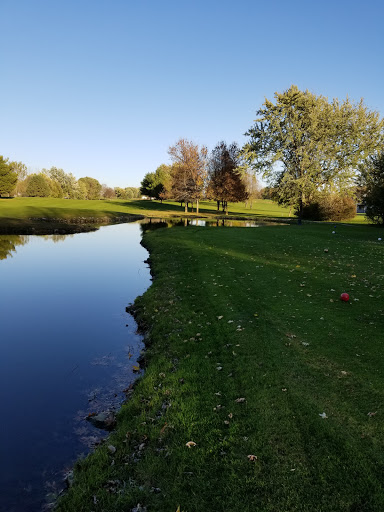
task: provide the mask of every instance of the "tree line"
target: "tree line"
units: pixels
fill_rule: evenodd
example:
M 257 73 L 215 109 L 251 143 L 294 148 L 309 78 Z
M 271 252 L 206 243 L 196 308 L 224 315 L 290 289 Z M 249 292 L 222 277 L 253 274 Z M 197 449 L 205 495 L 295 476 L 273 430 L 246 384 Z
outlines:
M 0 197 L 10 196 L 15 195 L 25 197 L 44 197 L 93 200 L 98 199 L 110 199 L 114 198 L 125 199 L 134 199 L 140 197 L 140 190 L 136 187 L 130 187 L 122 188 L 118 187 L 112 188 L 100 183 L 97 179 L 90 177 L 85 177 L 78 179 L 71 173 L 66 173 L 63 169 L 52 167 L 49 169 L 43 169 L 38 173 L 29 173 L 26 165 L 21 162 L 12 162 L 0 155 Z
M 354 217 L 356 213 L 356 202 L 364 203 L 368 217 L 375 222 L 384 224 L 384 122 L 377 112 L 371 111 L 365 106 L 363 100 L 354 103 L 349 100 L 328 99 L 300 89 L 294 85 L 282 93 L 275 93 L 274 101 L 266 100 L 257 112 L 257 118 L 246 134 L 250 138 L 241 149 L 234 143 L 229 145 L 220 141 L 209 156 L 206 146 L 199 147 L 186 139 L 181 139 L 168 150 L 172 165 L 162 164 L 155 172 L 146 174 L 141 184 L 142 194 L 155 199 L 173 199 L 185 204 L 185 211 L 189 203 L 198 205 L 202 198 L 213 200 L 228 214 L 228 202 L 250 201 L 254 197 L 270 198 L 288 207 L 301 219 L 324 220 L 341 220 Z M 268 187 L 261 191 L 256 176 L 260 176 L 268 183 Z
M 240 148 L 236 143 L 228 144 L 223 141 L 219 142 L 210 154 L 205 146 L 200 147 L 191 141 L 181 138 L 174 146 L 169 147 L 168 151 L 172 164 L 168 165 L 162 164 L 155 171 L 146 174 L 141 183 L 141 193 L 145 196 L 162 201 L 166 199 L 171 199 L 179 202 L 183 205 L 186 213 L 189 205 L 199 213 L 199 200 L 208 199 L 216 201 L 218 209 L 228 214 L 228 202 L 247 202 L 250 206 L 255 198 L 261 197 L 261 188 L 254 173 L 244 167 Z

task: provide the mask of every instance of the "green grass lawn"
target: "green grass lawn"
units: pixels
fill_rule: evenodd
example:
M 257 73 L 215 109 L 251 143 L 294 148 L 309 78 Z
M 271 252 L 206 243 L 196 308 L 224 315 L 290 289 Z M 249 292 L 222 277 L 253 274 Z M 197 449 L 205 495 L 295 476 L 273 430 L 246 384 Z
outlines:
M 332 225 L 310 224 L 243 228 L 182 228 L 162 229 L 146 234 L 143 241 L 151 253 L 151 265 L 155 278 L 152 286 L 136 303 L 138 320 L 147 330 L 146 369 L 120 414 L 116 433 L 91 456 L 77 464 L 74 486 L 59 504 L 58 511 L 131 511 L 139 503 L 149 512 L 199 512 L 203 510 L 245 512 L 384 511 L 384 340 L 384 246 L 382 230 L 373 227 L 340 225 L 332 235 Z M 350 294 L 350 302 L 339 301 L 342 291 Z
M 114 218 L 135 215 L 143 215 L 149 217 L 185 216 L 184 209 L 179 203 L 168 201 L 162 204 L 158 201 L 142 200 L 74 200 L 47 198 L 0 198 L 0 229 L 5 226 L 11 226 L 23 228 L 37 223 L 28 219 L 35 218 L 71 219 L 81 217 L 88 219 L 101 218 L 109 218 L 112 222 Z M 254 200 L 252 208 L 246 208 L 243 203 L 234 203 L 229 205 L 229 215 L 241 218 L 294 218 L 289 209 L 280 206 L 270 200 Z M 223 216 L 223 212 L 217 212 L 216 202 L 201 201 L 199 216 L 206 217 Z M 357 223 L 367 223 L 364 214 L 359 214 L 350 222 Z M 188 216 L 196 216 L 196 212 L 189 211 Z

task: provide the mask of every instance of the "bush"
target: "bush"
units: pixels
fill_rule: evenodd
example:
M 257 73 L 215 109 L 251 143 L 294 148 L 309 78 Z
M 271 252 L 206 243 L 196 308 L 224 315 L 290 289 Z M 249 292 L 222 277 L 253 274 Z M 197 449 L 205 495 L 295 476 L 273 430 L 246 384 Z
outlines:
M 355 217 L 356 213 L 356 203 L 351 197 L 338 195 L 339 194 L 320 194 L 309 204 L 304 206 L 302 218 L 304 219 L 322 221 L 338 221 L 351 219 Z
M 370 162 L 366 169 L 363 170 L 363 175 L 366 185 L 365 199 L 366 209 L 366 216 L 373 222 L 380 225 L 384 225 L 384 151 L 380 156 L 371 158 Z

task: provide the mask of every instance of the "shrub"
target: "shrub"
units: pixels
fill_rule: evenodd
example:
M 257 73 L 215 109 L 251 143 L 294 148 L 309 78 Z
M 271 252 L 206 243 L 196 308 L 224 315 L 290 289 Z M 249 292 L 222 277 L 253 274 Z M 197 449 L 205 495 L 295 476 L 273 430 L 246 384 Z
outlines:
M 365 178 L 366 186 L 365 200 L 366 206 L 366 216 L 373 222 L 377 224 L 384 225 L 384 152 L 377 157 L 373 157 L 367 167 L 363 172 L 363 177 Z
M 355 217 L 356 213 L 356 203 L 351 197 L 338 195 L 339 194 L 327 194 L 323 193 L 318 195 L 311 203 L 303 207 L 303 219 L 323 221 L 338 221 L 351 219 Z

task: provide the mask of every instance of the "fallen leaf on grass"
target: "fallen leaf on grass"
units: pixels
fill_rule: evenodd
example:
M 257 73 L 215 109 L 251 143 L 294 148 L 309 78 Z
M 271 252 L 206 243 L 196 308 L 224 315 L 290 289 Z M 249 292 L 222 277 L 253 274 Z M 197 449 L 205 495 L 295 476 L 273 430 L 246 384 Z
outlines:
M 259 458 L 255 455 L 249 455 L 246 457 L 250 460 L 249 461 L 253 462 L 257 460 Z
M 233 413 L 229 413 L 228 416 L 231 420 L 233 417 Z
M 222 316 L 219 316 L 217 317 L 219 321 L 220 320 L 224 317 Z
M 237 398 L 235 401 L 238 403 L 242 403 L 246 401 L 246 399 L 244 398 Z
M 369 412 L 367 415 L 370 417 L 372 417 L 376 415 L 377 414 L 377 410 L 376 412 Z
M 136 373 L 140 371 L 140 367 L 138 366 L 133 366 L 132 371 Z
M 196 446 L 196 443 L 192 441 L 190 441 L 186 443 L 186 446 L 189 448 Z
M 327 419 L 328 417 L 324 411 L 323 413 L 319 413 L 319 416 L 324 419 Z

